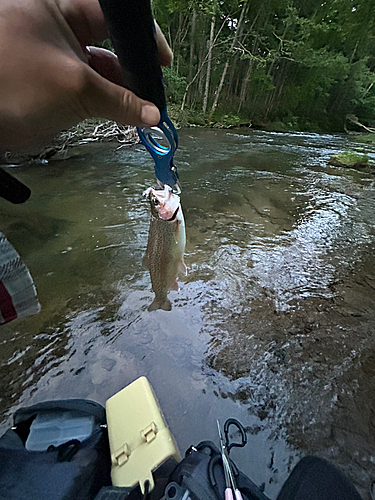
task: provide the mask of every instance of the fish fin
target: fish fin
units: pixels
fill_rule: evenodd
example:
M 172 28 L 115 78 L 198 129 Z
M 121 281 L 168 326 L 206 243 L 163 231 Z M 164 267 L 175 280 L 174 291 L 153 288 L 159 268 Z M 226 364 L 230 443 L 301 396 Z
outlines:
M 149 268 L 149 260 L 146 254 L 145 254 L 142 260 L 142 263 L 143 267 L 147 268 L 148 270 Z
M 170 290 L 177 291 L 179 290 L 179 287 L 177 282 L 176 280 L 171 284 L 170 289 Z
M 172 305 L 169 299 L 167 298 L 163 301 L 160 300 L 155 298 L 154 300 L 148 308 L 148 311 L 152 311 L 160 309 L 167 311 L 169 311 L 172 309 Z
M 178 268 L 179 272 L 186 276 L 187 276 L 188 272 L 187 273 L 187 268 L 183 260 L 181 260 L 178 265 Z

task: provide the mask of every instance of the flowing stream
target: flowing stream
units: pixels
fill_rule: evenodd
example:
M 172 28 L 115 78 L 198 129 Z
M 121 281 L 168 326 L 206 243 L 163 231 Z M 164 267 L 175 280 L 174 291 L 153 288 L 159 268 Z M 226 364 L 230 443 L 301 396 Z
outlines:
M 327 166 L 331 154 L 360 145 L 343 136 L 294 133 L 268 133 L 249 130 L 219 130 L 191 129 L 179 131 L 181 145 L 175 157 L 182 185 L 182 199 L 187 231 L 186 263 L 190 274 L 180 280 L 180 290 L 171 292 L 172 312 L 146 310 L 152 299 L 149 274 L 141 263 L 147 241 L 150 207 L 141 192 L 154 183 L 152 159 L 142 147 L 120 148 L 112 144 L 91 145 L 72 150 L 70 158 L 41 165 L 13 168 L 13 173 L 32 189 L 32 197 L 24 206 L 14 206 L 0 199 L 1 229 L 19 252 L 33 275 L 43 311 L 37 316 L 3 326 L 0 337 L 0 395 L 2 406 L 1 432 L 10 424 L 14 409 L 44 400 L 73 397 L 87 398 L 102 402 L 139 376 L 146 375 L 153 386 L 168 423 L 182 452 L 190 445 L 209 438 L 218 444 L 216 422 L 233 416 L 242 422 L 248 432 L 248 446 L 232 451 L 237 465 L 273 499 L 300 456 L 313 453 L 335 462 L 355 483 L 365 499 L 375 472 L 375 268 L 375 189 L 373 173 Z M 361 146 L 370 156 L 375 161 L 370 147 Z

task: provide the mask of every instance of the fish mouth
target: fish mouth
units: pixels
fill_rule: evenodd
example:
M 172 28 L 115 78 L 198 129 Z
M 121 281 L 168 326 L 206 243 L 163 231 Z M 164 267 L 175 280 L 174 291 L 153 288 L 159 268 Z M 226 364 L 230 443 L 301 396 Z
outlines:
M 154 219 L 163 221 L 168 222 L 172 222 L 176 220 L 178 213 L 180 209 L 180 207 L 179 205 L 171 217 L 167 219 L 163 217 L 160 216 L 160 213 L 155 210 L 156 214 L 152 213 L 152 215 Z

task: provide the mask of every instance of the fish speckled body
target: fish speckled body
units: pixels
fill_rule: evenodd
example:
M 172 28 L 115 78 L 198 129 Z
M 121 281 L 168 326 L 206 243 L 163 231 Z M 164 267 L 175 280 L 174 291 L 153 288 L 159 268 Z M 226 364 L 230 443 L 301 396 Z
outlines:
M 178 290 L 178 285 L 176 279 L 179 273 L 186 275 L 187 271 L 184 261 L 184 253 L 186 240 L 184 219 L 179 196 L 173 193 L 169 186 L 165 186 L 163 190 L 157 190 L 150 188 L 145 191 L 144 195 L 148 197 L 151 207 L 151 219 L 147 247 L 143 262 L 150 272 L 153 292 L 155 293 L 155 299 L 149 307 L 149 311 L 158 309 L 171 310 L 171 303 L 167 296 L 169 290 Z

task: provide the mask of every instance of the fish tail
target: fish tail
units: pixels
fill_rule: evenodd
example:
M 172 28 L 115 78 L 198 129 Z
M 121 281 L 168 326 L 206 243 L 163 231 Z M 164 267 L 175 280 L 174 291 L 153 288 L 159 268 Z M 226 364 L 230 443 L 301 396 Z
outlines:
M 155 298 L 154 300 L 148 308 L 148 311 L 152 311 L 160 309 L 167 311 L 169 311 L 172 309 L 172 305 L 170 300 L 168 298 L 162 299 Z

